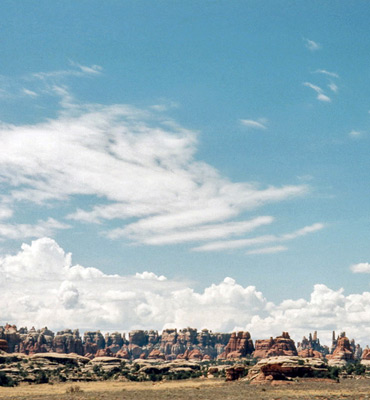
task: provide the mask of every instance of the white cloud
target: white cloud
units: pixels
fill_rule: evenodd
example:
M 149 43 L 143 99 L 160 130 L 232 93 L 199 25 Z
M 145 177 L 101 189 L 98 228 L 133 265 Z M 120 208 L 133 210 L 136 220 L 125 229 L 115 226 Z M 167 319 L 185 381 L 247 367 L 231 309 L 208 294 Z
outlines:
M 370 263 L 360 263 L 356 264 L 352 264 L 350 268 L 353 273 L 370 273 Z
M 152 272 L 145 271 L 142 273 L 137 273 L 136 272 L 135 277 L 141 279 L 147 279 L 163 281 L 168 279 L 163 275 L 159 276 L 158 276 Z
M 261 226 L 271 224 L 274 218 L 267 216 L 262 216 L 249 221 L 231 222 L 220 224 L 208 224 L 198 227 L 199 222 L 195 221 L 193 222 L 195 226 L 187 230 L 181 230 L 177 225 L 176 229 L 170 230 L 159 235 L 160 231 L 164 231 L 165 226 L 159 226 L 157 231 L 156 225 L 152 226 L 144 226 L 147 220 L 143 220 L 138 223 L 131 225 L 124 229 L 117 229 L 108 233 L 109 237 L 114 238 L 122 236 L 128 236 L 140 242 L 153 245 L 158 245 L 184 242 L 202 240 L 206 240 L 227 237 L 242 234 L 253 230 Z M 144 224 L 139 223 L 144 221 Z
M 62 98 L 62 108 L 58 117 L 33 125 L 0 125 L 0 136 L 2 148 L 0 155 L 0 180 L 12 188 L 5 195 L 9 205 L 14 206 L 19 202 L 31 202 L 41 206 L 55 207 L 58 201 L 66 202 L 77 196 L 93 196 L 94 207 L 82 206 L 83 202 L 77 202 L 77 207 L 68 211 L 69 220 L 99 223 L 112 220 L 118 220 L 117 229 L 106 232 L 107 237 L 125 237 L 140 243 L 157 244 L 175 243 L 240 235 L 261 225 L 244 221 L 231 221 L 243 213 L 270 203 L 286 200 L 305 195 L 309 191 L 306 185 L 274 187 L 242 182 L 232 182 L 219 174 L 215 168 L 196 159 L 197 137 L 196 133 L 183 128 L 168 118 L 126 105 L 77 104 L 66 86 L 54 85 L 49 89 Z M 52 234 L 52 230 L 68 227 L 59 223 L 52 226 L 49 220 L 48 224 L 38 223 L 33 235 L 31 225 L 18 226 L 3 225 L 2 230 L 12 232 L 9 238 L 34 237 Z M 263 217 L 256 217 L 256 221 L 262 221 Z M 101 71 L 96 66 L 92 70 Z
M 266 235 L 253 238 L 232 240 L 219 241 L 213 242 L 200 246 L 196 247 L 191 250 L 195 251 L 215 251 L 248 247 L 261 245 L 269 243 L 289 241 L 305 235 L 311 233 L 318 231 L 324 228 L 324 224 L 320 223 L 316 223 L 310 226 L 307 226 L 294 232 L 277 236 L 278 235 Z
M 242 125 L 248 128 L 257 129 L 267 129 L 266 123 L 267 125 L 267 120 L 264 118 L 262 118 L 257 120 L 245 119 L 241 119 L 240 121 Z
M 38 94 L 35 92 L 31 90 L 24 88 L 23 89 L 23 93 L 28 96 L 34 97 L 38 97 Z
M 311 51 L 316 51 L 320 49 L 321 49 L 321 45 L 318 43 L 312 40 L 308 39 L 304 39 L 306 48 L 310 50 Z
M 315 73 L 319 73 L 322 74 L 335 78 L 339 78 L 339 75 L 337 73 L 328 71 L 324 69 L 319 69 L 315 71 Z
M 6 205 L 0 205 L 0 221 L 12 217 L 13 213 L 13 210 L 9 207 Z
M 337 93 L 338 91 L 338 86 L 332 82 L 328 85 L 329 88 L 332 92 Z
M 76 77 L 80 77 L 92 75 L 97 75 L 101 73 L 102 67 L 98 65 L 86 66 L 80 64 L 72 61 L 70 61 L 70 65 L 76 68 L 72 69 L 61 70 L 46 72 L 41 72 L 32 74 L 31 77 L 43 80 L 52 78 L 53 79 L 58 78 L 58 79 L 72 76 Z
M 271 247 L 268 247 L 260 248 L 248 251 L 247 254 L 255 254 L 257 255 L 262 254 L 276 254 L 274 253 L 282 252 L 288 250 L 288 248 L 284 246 L 275 246 Z
M 350 130 L 352 131 L 348 134 L 352 137 L 360 137 L 362 134 L 362 132 L 357 130 Z
M 364 345 L 369 343 L 370 329 L 370 292 L 345 295 L 343 289 L 333 290 L 322 284 L 315 285 L 309 299 L 286 299 L 277 304 L 268 301 L 264 295 L 253 286 L 242 286 L 229 276 L 217 284 L 212 284 L 198 293 L 186 281 L 179 282 L 148 272 L 138 273 L 134 276 L 107 275 L 94 268 L 87 268 L 77 265 L 73 266 L 71 253 L 66 253 L 53 239 L 43 238 L 33 241 L 31 245 L 24 244 L 16 255 L 5 255 L 0 258 L 0 302 L 2 306 L 0 326 L 8 322 L 21 326 L 47 326 L 54 330 L 69 328 L 113 330 L 127 331 L 133 329 L 161 329 L 171 327 L 183 328 L 189 326 L 200 329 L 204 328 L 226 332 L 242 329 L 250 330 L 253 339 L 266 338 L 288 331 L 295 340 L 299 340 L 310 332 L 317 330 L 321 341 L 329 344 L 332 330 L 343 331 Z
M 308 82 L 304 82 L 303 85 L 312 89 L 317 93 L 317 98 L 319 101 L 330 102 L 331 102 L 331 100 L 328 96 L 324 94 L 324 92 L 322 88 L 318 86 Z
M 330 102 L 331 102 L 330 96 L 329 98 L 327 95 L 320 93 L 322 94 L 318 94 L 317 98 L 319 101 Z
M 89 75 L 97 75 L 101 73 L 103 69 L 101 66 L 97 65 L 85 66 L 71 60 L 70 61 L 70 65 L 76 67 L 83 73 Z
M 56 230 L 63 229 L 67 229 L 71 227 L 66 224 L 59 222 L 52 218 L 47 219 L 49 220 L 44 221 L 40 220 L 35 224 L 20 224 L 0 223 L 0 240 L 9 239 L 13 239 L 34 238 L 47 235 L 48 236 L 53 234 Z M 6 209 L 5 212 L 6 217 L 9 217 L 10 215 L 6 213 Z M 1 216 L 1 209 L 0 211 L 0 218 Z

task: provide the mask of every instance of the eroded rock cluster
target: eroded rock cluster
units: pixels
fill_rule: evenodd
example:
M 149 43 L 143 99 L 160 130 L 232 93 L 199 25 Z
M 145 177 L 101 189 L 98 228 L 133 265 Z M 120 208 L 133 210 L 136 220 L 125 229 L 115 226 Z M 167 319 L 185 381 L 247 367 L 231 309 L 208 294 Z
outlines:
M 179 359 L 208 360 L 215 359 L 224 354 L 225 358 L 232 351 L 238 356 L 244 356 L 253 352 L 253 344 L 249 332 L 241 332 L 237 334 L 237 339 L 234 344 L 227 346 L 232 335 L 227 333 L 217 333 L 204 329 L 200 331 L 190 328 L 180 330 L 174 329 L 166 329 L 161 334 L 153 330 L 148 331 L 138 330 L 132 331 L 128 334 L 128 338 L 123 334 L 116 332 L 103 335 L 100 331 L 85 332 L 81 338 L 78 330 L 63 330 L 55 334 L 47 328 L 37 330 L 24 328 L 17 329 L 15 325 L 7 325 L 0 327 L 0 348 L 10 353 L 22 353 L 28 355 L 51 352 L 68 354 L 73 353 L 90 358 L 111 356 L 127 360 L 136 359 L 155 359 L 172 360 Z
M 19 353 L 30 355 L 41 353 L 75 354 L 92 359 L 98 357 L 113 357 L 125 360 L 147 359 L 152 360 L 190 360 L 199 361 L 248 358 L 263 359 L 282 356 L 291 357 L 299 356 L 305 358 L 328 359 L 330 364 L 339 366 L 362 358 L 364 362 L 370 363 L 370 351 L 367 347 L 363 353 L 360 346 L 346 337 L 344 331 L 337 338 L 334 331 L 331 349 L 321 345 L 316 332 L 298 342 L 296 347 L 288 332 L 283 332 L 281 336 L 272 338 L 253 341 L 249 332 L 215 333 L 206 329 L 200 331 L 192 328 L 178 329 L 165 329 L 161 334 L 154 330 L 136 330 L 129 332 L 128 337 L 124 334 L 117 332 L 103 334 L 99 331 L 87 331 L 81 336 L 78 330 L 66 329 L 55 334 L 47 328 L 37 329 L 18 328 L 8 324 L 0 328 L 0 350 L 10 353 Z

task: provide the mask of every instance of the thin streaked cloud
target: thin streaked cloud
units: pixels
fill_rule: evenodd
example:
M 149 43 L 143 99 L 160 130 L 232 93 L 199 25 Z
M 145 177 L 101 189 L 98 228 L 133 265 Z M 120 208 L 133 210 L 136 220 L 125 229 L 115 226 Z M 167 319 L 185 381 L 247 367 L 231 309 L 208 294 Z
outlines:
M 325 102 L 331 102 L 331 100 L 324 92 L 322 88 L 309 82 L 304 82 L 303 85 L 310 88 L 316 92 L 317 94 L 317 100 Z
M 263 130 L 267 129 L 267 119 L 263 118 L 257 120 L 247 119 L 240 119 L 240 123 L 244 126 L 248 128 L 255 129 L 263 129 Z
M 284 246 L 275 246 L 271 247 L 268 247 L 260 248 L 248 251 L 246 254 L 250 255 L 269 254 L 273 254 L 286 251 L 288 250 L 288 248 Z
M 305 38 L 304 40 L 306 48 L 310 50 L 311 51 L 316 51 L 321 49 L 321 45 L 318 43 L 312 40 Z
M 313 72 L 316 73 L 322 74 L 335 78 L 339 78 L 339 75 L 337 73 L 328 71 L 324 69 L 319 69 Z
M 280 235 L 266 235 L 258 237 L 253 238 L 233 240 L 219 241 L 209 243 L 202 246 L 199 246 L 192 249 L 194 251 L 216 251 L 249 247 L 267 244 L 269 243 L 289 241 L 323 229 L 325 225 L 321 223 L 315 223 L 315 224 L 308 226 L 302 228 L 291 233 Z

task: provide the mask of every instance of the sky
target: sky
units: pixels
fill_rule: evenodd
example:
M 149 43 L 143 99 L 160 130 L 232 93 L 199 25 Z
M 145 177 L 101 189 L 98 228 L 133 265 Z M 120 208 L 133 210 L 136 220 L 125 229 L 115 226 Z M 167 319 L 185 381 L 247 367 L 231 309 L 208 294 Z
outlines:
M 12 323 L 22 326 L 113 330 L 181 328 L 189 326 L 219 331 L 250 330 L 253 339 L 275 336 L 288 330 L 296 340 L 315 330 L 328 342 L 332 330 L 343 331 L 363 344 L 370 344 L 370 201 L 370 37 L 368 33 L 369 2 L 263 0 L 156 1 L 68 0 L 61 2 L 3 0 L 1 4 L 0 59 L 0 276 L 1 324 Z

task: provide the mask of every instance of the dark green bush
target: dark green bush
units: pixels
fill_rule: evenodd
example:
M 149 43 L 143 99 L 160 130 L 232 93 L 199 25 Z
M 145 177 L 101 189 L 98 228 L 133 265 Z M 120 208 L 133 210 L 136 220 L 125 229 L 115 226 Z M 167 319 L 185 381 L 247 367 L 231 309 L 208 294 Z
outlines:
M 13 387 L 17 385 L 18 383 L 12 379 L 13 378 L 7 376 L 4 372 L 0 372 L 0 386 L 9 387 Z

